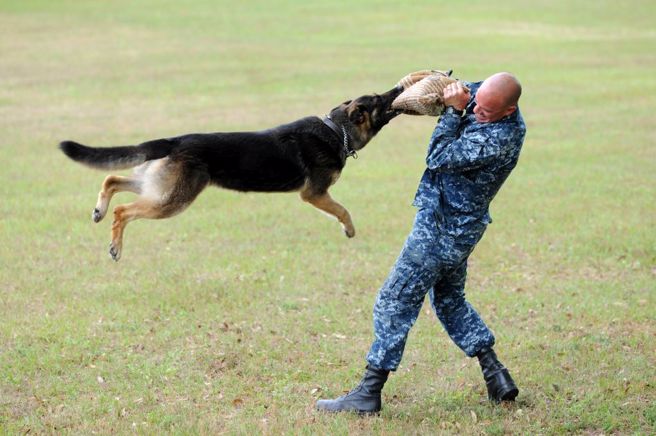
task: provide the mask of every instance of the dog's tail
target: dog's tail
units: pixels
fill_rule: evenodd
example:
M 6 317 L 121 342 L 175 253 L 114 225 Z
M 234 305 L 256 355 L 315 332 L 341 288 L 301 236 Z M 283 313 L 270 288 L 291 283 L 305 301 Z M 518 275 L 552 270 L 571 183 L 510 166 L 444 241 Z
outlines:
M 160 139 L 151 141 L 134 146 L 123 146 L 99 148 L 86 146 L 72 141 L 64 141 L 59 144 L 59 148 L 70 158 L 73 160 L 93 168 L 109 170 L 131 168 L 150 160 L 159 159 L 168 156 L 178 143 L 173 139 Z

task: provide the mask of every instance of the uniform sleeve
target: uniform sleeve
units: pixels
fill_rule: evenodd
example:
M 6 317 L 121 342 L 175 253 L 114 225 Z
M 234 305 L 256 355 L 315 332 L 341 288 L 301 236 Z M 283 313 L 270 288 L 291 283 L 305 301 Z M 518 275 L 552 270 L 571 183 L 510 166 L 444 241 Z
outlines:
M 486 164 L 495 159 L 501 152 L 500 142 L 496 138 L 492 137 L 484 131 L 479 131 L 469 134 L 465 134 L 456 139 L 456 134 L 460 121 L 460 116 L 453 114 L 444 114 L 435 130 L 426 160 L 427 165 L 430 170 L 447 173 L 465 171 L 477 168 Z

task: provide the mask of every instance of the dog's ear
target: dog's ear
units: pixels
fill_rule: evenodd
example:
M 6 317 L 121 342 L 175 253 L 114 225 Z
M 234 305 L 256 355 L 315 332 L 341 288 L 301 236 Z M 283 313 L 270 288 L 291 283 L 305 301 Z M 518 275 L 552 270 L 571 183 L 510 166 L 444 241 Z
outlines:
M 355 107 L 351 109 L 348 115 L 349 116 L 349 120 L 354 124 L 361 124 L 364 122 L 365 118 L 364 111 L 363 109 L 365 109 L 363 105 L 356 105 Z
M 330 114 L 334 114 L 332 113 L 347 106 L 352 102 L 352 100 L 348 100 L 331 109 Z

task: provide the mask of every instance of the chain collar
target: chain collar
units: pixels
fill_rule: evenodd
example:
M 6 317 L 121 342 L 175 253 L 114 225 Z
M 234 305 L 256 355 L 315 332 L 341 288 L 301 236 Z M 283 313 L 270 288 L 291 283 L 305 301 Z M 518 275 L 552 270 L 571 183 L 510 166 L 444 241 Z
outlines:
M 340 134 L 340 127 L 343 139 L 343 147 L 346 157 L 352 157 L 357 160 L 358 156 L 357 153 L 350 145 L 350 137 L 347 132 L 343 125 L 338 127 L 329 115 L 326 115 L 323 121 L 326 125 L 338 135 Z

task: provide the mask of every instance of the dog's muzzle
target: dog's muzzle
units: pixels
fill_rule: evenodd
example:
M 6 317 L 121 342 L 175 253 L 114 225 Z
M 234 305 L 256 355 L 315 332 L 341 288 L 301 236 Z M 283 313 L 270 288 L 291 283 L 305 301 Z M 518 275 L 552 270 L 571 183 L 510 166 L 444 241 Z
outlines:
M 394 109 L 390 109 L 384 113 L 384 118 L 385 116 L 386 123 L 390 121 L 402 113 L 402 111 Z
M 392 109 L 392 104 L 395 99 L 403 92 L 403 87 L 399 86 L 392 89 L 381 96 L 384 100 L 386 109 L 383 113 L 384 118 L 386 123 L 402 113 L 402 110 Z

